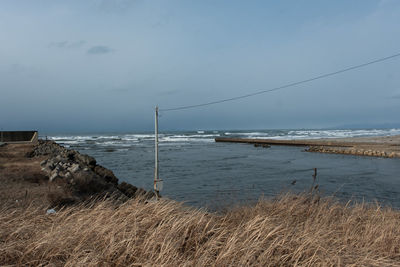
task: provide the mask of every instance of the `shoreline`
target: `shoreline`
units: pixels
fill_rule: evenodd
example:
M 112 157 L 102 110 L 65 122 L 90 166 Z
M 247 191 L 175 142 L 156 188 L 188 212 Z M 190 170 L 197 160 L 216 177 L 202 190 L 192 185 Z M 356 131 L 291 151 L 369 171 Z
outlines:
M 18 265 L 95 266 L 103 265 L 128 266 L 154 266 L 158 265 L 173 266 L 261 266 L 267 263 L 274 266 L 312 265 L 319 266 L 346 265 L 397 266 L 400 262 L 399 254 L 400 248 L 400 211 L 389 206 L 353 202 L 344 204 L 332 198 L 320 196 L 316 186 L 309 193 L 280 195 L 273 199 L 260 199 L 256 204 L 231 207 L 224 212 L 216 213 L 185 206 L 184 203 L 164 198 L 159 201 L 146 201 L 146 194 L 134 186 L 123 188 L 111 171 L 97 164 L 94 158 L 63 147 L 53 142 L 48 142 L 37 147 L 25 144 L 10 144 L 0 147 L 0 235 L 2 239 L 2 254 L 0 264 L 10 266 Z M 65 203 L 51 210 L 48 192 L 53 193 L 62 188 L 72 190 L 67 197 L 76 199 L 72 206 Z M 75 187 L 78 181 L 90 183 Z M 75 184 L 70 180 L 69 171 L 73 177 Z M 101 190 L 88 192 L 88 188 Z
M 56 208 L 83 203 L 97 199 L 105 198 L 110 199 L 117 203 L 123 203 L 132 198 L 141 197 L 148 199 L 153 198 L 153 192 L 142 189 L 128 183 L 119 181 L 112 171 L 98 164 L 94 158 L 71 149 L 66 148 L 52 141 L 40 140 L 35 144 L 8 143 L 0 147 L 0 180 L 1 184 L 0 191 L 0 201 L 1 207 L 16 208 L 28 205 L 45 208 Z
M 297 140 L 254 139 L 246 138 L 227 138 L 223 137 L 215 138 L 215 142 L 243 143 L 252 144 L 256 146 L 267 146 L 271 145 L 292 146 L 296 146 L 307 147 L 305 151 L 310 152 L 341 154 L 363 156 L 369 156 L 391 158 L 400 158 L 400 135 L 396 135 L 394 136 L 359 137 L 337 138 L 311 139 Z

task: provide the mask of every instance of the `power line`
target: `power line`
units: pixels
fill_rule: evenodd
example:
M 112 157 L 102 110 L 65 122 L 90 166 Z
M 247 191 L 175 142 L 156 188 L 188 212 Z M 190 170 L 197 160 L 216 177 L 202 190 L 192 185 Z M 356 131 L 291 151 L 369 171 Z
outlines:
M 224 99 L 198 104 L 184 106 L 172 108 L 161 109 L 159 110 L 165 112 L 168 111 L 172 111 L 181 110 L 200 107 L 217 104 L 232 101 L 250 97 L 258 95 L 291 87 L 306 83 L 313 81 L 342 73 L 370 65 L 388 60 L 400 56 L 400 53 L 399 53 L 386 57 L 377 59 L 369 62 L 354 66 L 343 69 L 333 72 L 306 79 L 270 89 L 260 91 L 256 92 L 235 97 Z

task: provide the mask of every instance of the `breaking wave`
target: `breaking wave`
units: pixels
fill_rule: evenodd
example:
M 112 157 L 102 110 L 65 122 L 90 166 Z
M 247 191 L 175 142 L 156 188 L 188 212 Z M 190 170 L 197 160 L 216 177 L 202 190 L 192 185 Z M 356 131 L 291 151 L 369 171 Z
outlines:
M 303 129 L 299 130 L 283 130 L 231 131 L 227 132 L 211 131 L 182 132 L 168 133 L 159 133 L 159 139 L 160 143 L 165 145 L 169 144 L 171 145 L 179 143 L 191 143 L 196 144 L 204 142 L 213 142 L 216 137 L 229 137 L 265 139 L 275 139 L 279 140 L 290 139 L 307 139 L 330 138 L 359 137 L 400 135 L 400 129 L 369 129 L 347 130 L 342 129 L 328 130 L 308 130 Z M 48 138 L 62 144 L 70 146 L 95 146 L 108 147 L 112 146 L 121 147 L 126 147 L 147 144 L 154 141 L 154 134 L 150 133 L 126 133 L 122 134 L 76 135 L 58 135 L 48 136 Z

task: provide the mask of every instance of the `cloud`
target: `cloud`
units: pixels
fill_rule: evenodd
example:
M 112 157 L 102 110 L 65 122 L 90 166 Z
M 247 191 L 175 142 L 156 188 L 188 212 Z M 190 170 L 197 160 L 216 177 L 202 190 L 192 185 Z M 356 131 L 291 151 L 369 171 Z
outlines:
M 63 49 L 69 49 L 82 47 L 85 43 L 85 41 L 81 40 L 79 41 L 72 41 L 74 42 L 68 41 L 63 41 L 53 42 L 48 45 L 51 47 L 53 47 Z
M 400 99 L 400 93 L 394 95 L 390 98 L 395 99 Z
M 105 54 L 113 52 L 114 50 L 109 47 L 101 45 L 97 45 L 99 46 L 93 46 L 87 50 L 87 53 L 93 55 Z

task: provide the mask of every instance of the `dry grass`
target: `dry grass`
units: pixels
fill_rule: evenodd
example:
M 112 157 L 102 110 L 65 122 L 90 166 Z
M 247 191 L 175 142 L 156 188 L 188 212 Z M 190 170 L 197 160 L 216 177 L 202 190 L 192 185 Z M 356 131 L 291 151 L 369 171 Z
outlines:
M 159 202 L 145 203 L 139 200 L 131 200 L 118 208 L 106 200 L 89 206 L 70 207 L 51 215 L 45 215 L 43 210 L 31 208 L 0 211 L 0 265 L 105 266 L 276 266 L 340 266 L 344 265 L 361 266 L 400 266 L 400 211 L 362 204 L 344 205 L 329 199 L 314 201 L 306 196 L 286 195 L 274 200 L 262 200 L 255 206 L 240 207 L 223 214 L 207 213 L 206 211 L 187 208 L 176 202 L 165 200 Z

